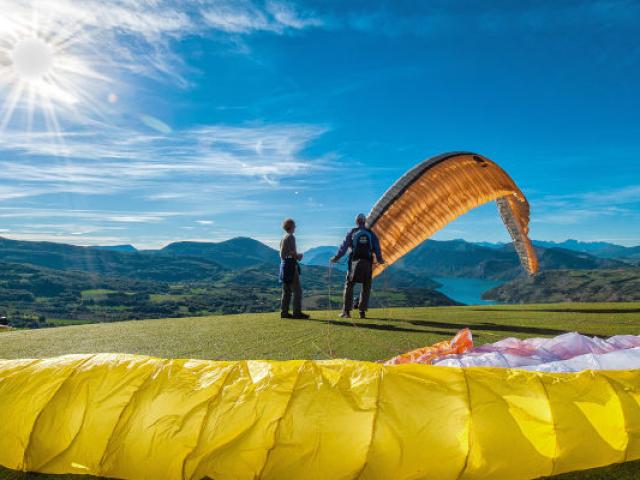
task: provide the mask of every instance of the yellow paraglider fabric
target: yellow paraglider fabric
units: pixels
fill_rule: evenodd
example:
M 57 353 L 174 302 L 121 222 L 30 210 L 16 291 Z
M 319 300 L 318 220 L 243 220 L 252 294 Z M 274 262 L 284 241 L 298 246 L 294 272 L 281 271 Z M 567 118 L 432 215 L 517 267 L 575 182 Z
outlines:
M 68 355 L 52 359 L 0 361 L 0 464 L 11 469 L 52 473 L 80 473 L 127 479 L 280 479 L 531 479 L 546 475 L 601 466 L 640 458 L 640 371 L 588 371 L 572 374 L 553 374 L 497 368 L 450 368 L 410 364 L 393 366 L 346 360 L 320 361 L 238 361 L 164 360 L 130 354 Z
M 377 234 L 387 264 L 374 266 L 374 275 L 378 275 L 386 268 L 453 220 L 472 209 L 493 200 L 497 201 L 500 214 L 512 238 L 523 265 L 530 275 L 538 270 L 537 258 L 528 235 L 529 205 L 524 195 L 507 173 L 494 162 L 475 153 L 450 153 L 434 157 L 421 163 L 401 177 L 383 196 L 372 209 L 368 217 L 368 224 Z

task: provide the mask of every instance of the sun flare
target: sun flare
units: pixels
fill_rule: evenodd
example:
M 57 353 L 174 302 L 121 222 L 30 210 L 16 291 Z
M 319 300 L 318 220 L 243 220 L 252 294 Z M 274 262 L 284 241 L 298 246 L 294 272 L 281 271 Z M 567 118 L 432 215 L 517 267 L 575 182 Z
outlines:
M 14 70 L 17 76 L 27 82 L 33 82 L 41 80 L 51 73 L 54 62 L 54 54 L 50 45 L 38 38 L 30 38 L 21 40 L 15 44 L 11 53 L 11 58 Z
M 81 116 L 98 107 L 90 94 L 89 80 L 107 80 L 104 76 L 98 74 L 92 66 L 87 55 L 81 53 L 81 40 L 86 38 L 86 33 L 79 28 L 63 28 L 59 23 L 53 28 L 33 22 L 25 23 L 16 20 L 12 22 L 13 31 L 5 32 L 0 39 L 0 93 L 4 98 L 0 112 L 0 131 L 6 130 L 9 126 L 18 127 L 23 125 L 31 132 L 36 126 L 43 125 L 46 131 L 56 134 L 60 132 L 61 118 L 65 116 Z

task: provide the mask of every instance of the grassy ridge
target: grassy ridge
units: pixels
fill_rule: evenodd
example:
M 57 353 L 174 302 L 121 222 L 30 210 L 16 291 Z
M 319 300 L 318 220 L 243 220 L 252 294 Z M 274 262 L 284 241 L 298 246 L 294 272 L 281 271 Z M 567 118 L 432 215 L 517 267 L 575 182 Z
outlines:
M 371 312 L 371 320 L 336 321 L 336 312 L 315 312 L 311 320 L 280 320 L 276 314 L 260 314 L 153 320 L 74 326 L 46 330 L 0 331 L 0 358 L 46 357 L 69 353 L 119 352 L 145 354 L 163 357 L 181 357 L 215 359 L 280 359 L 303 358 L 318 359 L 341 357 L 365 360 L 385 359 L 397 353 L 452 337 L 459 328 L 471 326 L 476 344 L 493 342 L 506 337 L 554 336 L 567 331 L 576 331 L 589 335 L 640 334 L 640 303 L 560 304 L 502 306 L 448 307 L 404 309 L 378 309 Z M 601 469 L 556 477 L 563 480 L 640 479 L 640 463 L 635 462 Z M 88 477 L 21 474 L 0 469 L 1 479 L 75 480 Z
M 24 330 L 5 332 L 0 337 L 0 358 L 17 358 L 54 356 L 69 353 L 115 352 L 144 354 L 165 357 L 216 359 L 283 359 L 301 358 L 318 359 L 340 357 L 364 360 L 379 360 L 407 350 L 449 338 L 462 328 L 471 326 L 476 344 L 493 342 L 505 337 L 553 336 L 568 331 L 577 331 L 584 334 L 604 336 L 640 333 L 640 303 L 553 304 L 533 305 L 372 309 L 369 320 L 336 321 L 337 312 L 319 311 L 309 320 L 281 320 L 276 313 L 233 315 L 93 324 L 45 330 Z

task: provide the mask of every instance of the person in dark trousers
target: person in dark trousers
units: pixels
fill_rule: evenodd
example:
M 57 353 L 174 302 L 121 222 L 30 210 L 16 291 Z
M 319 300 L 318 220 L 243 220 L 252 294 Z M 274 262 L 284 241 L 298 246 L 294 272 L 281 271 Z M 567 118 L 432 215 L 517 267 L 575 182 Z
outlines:
M 363 213 L 356 217 L 356 227 L 347 234 L 341 246 L 330 262 L 335 263 L 349 251 L 348 264 L 348 269 L 345 282 L 341 318 L 350 318 L 353 305 L 353 290 L 356 283 L 361 283 L 362 287 L 358 304 L 360 318 L 366 318 L 371 289 L 374 255 L 376 261 L 381 264 L 385 263 L 381 252 L 378 238 L 375 233 L 366 226 L 366 217 Z
M 303 259 L 303 254 L 297 252 L 296 244 L 296 240 L 294 235 L 296 227 L 294 220 L 289 218 L 283 221 L 282 227 L 285 232 L 280 244 L 280 256 L 281 260 L 280 275 L 280 280 L 282 284 L 281 311 L 281 318 L 287 318 L 308 319 L 309 315 L 302 313 L 302 291 L 300 279 L 300 272 L 299 261 Z M 289 306 L 293 299 L 293 313 L 289 314 Z

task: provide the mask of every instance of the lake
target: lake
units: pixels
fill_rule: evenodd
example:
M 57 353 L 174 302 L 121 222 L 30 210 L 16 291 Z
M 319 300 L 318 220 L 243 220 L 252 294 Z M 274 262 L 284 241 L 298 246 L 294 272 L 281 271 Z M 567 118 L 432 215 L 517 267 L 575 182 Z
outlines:
M 493 301 L 483 300 L 481 297 L 483 293 L 505 282 L 499 281 L 473 278 L 445 277 L 434 277 L 432 278 L 443 286 L 437 289 L 439 291 L 455 301 L 469 305 L 484 305 L 497 303 Z

